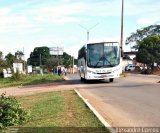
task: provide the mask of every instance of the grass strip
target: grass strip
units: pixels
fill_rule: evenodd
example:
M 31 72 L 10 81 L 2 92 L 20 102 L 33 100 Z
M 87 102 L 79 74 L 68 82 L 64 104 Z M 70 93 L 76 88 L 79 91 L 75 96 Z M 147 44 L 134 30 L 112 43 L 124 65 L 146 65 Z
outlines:
M 22 85 L 20 86 L 31 85 L 43 83 L 51 83 L 56 81 L 60 81 L 64 80 L 62 77 L 55 74 L 45 74 L 43 75 L 37 74 L 35 75 L 26 75 L 22 76 L 22 78 L 21 79 L 17 81 L 12 79 L 13 78 L 0 78 L 0 88 L 9 87 L 15 86 L 19 86 Z
M 109 131 L 104 126 L 97 118 L 92 112 L 83 102 L 77 95 L 74 91 L 59 91 L 61 92 L 57 92 L 43 93 L 29 96 L 21 97 L 17 97 L 17 99 L 21 102 L 23 107 L 31 111 L 31 118 L 29 122 L 21 126 L 10 128 L 10 130 L 16 130 L 16 132 L 25 133 L 29 133 L 27 132 L 34 133 L 45 133 L 43 132 L 52 133 L 104 133 L 108 133 Z

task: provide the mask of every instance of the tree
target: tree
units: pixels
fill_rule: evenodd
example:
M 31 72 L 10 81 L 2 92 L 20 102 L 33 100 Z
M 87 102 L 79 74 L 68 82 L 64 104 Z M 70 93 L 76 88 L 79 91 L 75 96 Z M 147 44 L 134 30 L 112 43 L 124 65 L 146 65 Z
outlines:
M 31 51 L 30 58 L 28 60 L 28 64 L 35 66 L 45 65 L 47 60 L 50 56 L 49 49 L 48 47 L 37 47 L 35 48 L 34 49 L 32 53 Z
M 137 40 L 141 41 L 142 40 L 148 36 L 154 35 L 155 34 L 160 35 L 160 25 L 153 25 L 140 29 L 137 30 L 136 33 L 132 33 L 131 36 L 127 37 L 126 42 L 126 44 L 129 44 L 137 41 Z
M 47 59 L 46 64 L 46 66 L 49 68 L 53 68 L 57 66 L 58 65 L 58 61 L 60 65 L 62 65 L 64 60 L 62 59 L 64 58 L 61 58 L 59 59 L 53 56 L 51 56 Z
M 15 56 L 18 61 L 22 61 L 24 59 L 22 59 L 24 55 L 24 53 L 23 52 L 18 50 L 19 51 L 15 52 Z
M 2 60 L 3 56 L 3 54 L 0 50 L 0 60 Z
M 0 50 L 0 77 L 3 76 L 3 69 L 7 67 L 7 63 L 3 58 L 3 54 Z
M 138 52 L 136 56 L 136 60 L 138 61 L 146 64 L 152 68 L 153 68 L 154 64 L 155 63 L 156 63 L 160 64 L 160 35 L 151 35 L 147 37 L 140 41 L 137 41 L 137 46 Z
M 45 46 L 43 47 L 38 47 L 34 48 L 33 54 L 35 55 L 39 55 L 40 53 L 43 57 L 47 57 L 46 58 L 50 56 L 49 49 L 49 48 Z
M 136 60 L 144 63 L 147 64 L 153 68 L 153 64 L 154 62 L 159 63 L 159 60 L 157 60 L 159 57 L 159 41 L 160 29 L 160 25 L 150 25 L 150 26 L 140 29 L 139 29 L 134 33 L 131 34 L 131 36 L 127 37 L 126 41 L 126 45 L 133 43 L 135 43 L 133 47 L 134 48 L 137 50 L 138 50 L 138 52 L 136 56 Z
M 73 59 L 72 58 L 74 57 L 72 57 L 68 54 L 65 52 L 64 51 L 63 55 L 59 55 L 58 59 L 57 56 L 58 55 L 50 55 L 49 48 L 47 47 L 38 47 L 34 48 L 33 52 L 31 52 L 30 57 L 30 59 L 29 57 L 27 61 L 28 63 L 29 64 L 33 66 L 40 66 L 40 64 L 44 67 L 48 68 L 52 68 L 51 69 L 57 66 L 59 61 L 59 65 L 63 65 L 67 67 L 70 67 L 68 66 L 72 65 Z M 74 60 L 75 62 L 76 65 L 77 63 L 77 59 Z
M 72 63 L 71 60 L 72 57 L 68 54 L 65 52 L 63 54 L 64 61 L 64 65 L 67 67 L 69 67 L 71 64 Z
M 10 67 L 11 68 L 15 60 L 16 59 L 14 55 L 10 53 L 9 53 L 5 56 L 6 62 L 7 60 L 8 67 Z

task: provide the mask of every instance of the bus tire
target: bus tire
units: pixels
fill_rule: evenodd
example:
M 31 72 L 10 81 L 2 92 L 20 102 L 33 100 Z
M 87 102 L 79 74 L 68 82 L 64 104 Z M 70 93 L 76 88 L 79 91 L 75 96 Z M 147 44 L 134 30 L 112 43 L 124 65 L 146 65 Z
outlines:
M 85 76 L 85 73 L 84 76 L 84 82 L 87 83 L 88 83 L 88 81 Z
M 114 80 L 114 78 L 110 78 L 109 81 L 109 82 L 113 82 Z

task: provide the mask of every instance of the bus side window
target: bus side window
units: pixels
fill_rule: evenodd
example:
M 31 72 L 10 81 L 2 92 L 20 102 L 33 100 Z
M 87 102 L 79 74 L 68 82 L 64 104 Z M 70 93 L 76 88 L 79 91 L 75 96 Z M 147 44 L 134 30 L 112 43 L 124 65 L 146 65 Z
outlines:
M 83 50 L 83 55 L 86 62 L 86 51 L 85 46 Z

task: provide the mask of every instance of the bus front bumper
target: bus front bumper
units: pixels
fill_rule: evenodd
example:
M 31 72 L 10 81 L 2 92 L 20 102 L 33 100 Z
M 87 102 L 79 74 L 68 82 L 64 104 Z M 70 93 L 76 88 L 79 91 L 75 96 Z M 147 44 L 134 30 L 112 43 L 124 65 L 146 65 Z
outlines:
M 88 74 L 87 76 L 86 74 L 86 79 L 89 80 L 106 80 L 112 78 L 118 78 L 121 76 L 118 74 Z

